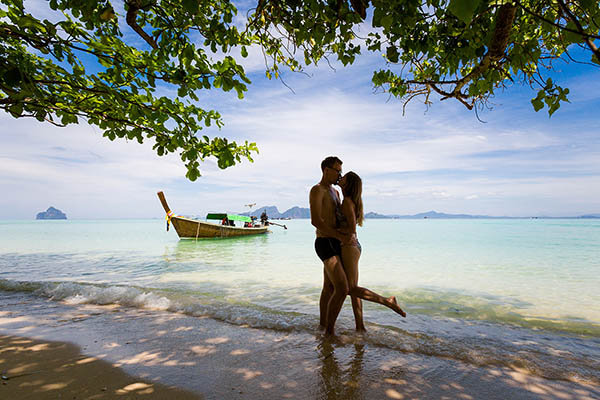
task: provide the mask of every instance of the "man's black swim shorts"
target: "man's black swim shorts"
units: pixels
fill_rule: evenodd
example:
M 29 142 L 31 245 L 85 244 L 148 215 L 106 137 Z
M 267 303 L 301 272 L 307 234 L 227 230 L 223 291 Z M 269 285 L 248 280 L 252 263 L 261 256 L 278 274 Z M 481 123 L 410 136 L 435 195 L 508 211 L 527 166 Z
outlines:
M 341 242 L 337 239 L 329 237 L 317 237 L 315 241 L 315 250 L 319 258 L 324 261 L 334 256 L 341 256 Z

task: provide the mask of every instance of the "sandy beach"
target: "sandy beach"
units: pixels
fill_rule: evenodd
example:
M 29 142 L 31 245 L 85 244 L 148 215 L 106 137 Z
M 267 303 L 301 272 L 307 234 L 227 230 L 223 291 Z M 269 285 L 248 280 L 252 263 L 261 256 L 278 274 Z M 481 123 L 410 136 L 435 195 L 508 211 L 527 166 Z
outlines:
M 0 367 L 2 383 L 0 390 L 3 399 L 54 399 L 58 398 L 75 399 L 109 399 L 117 397 L 121 398 L 188 399 L 201 399 L 202 396 L 173 387 L 169 387 L 126 374 L 123 370 L 97 358 L 83 354 L 78 346 L 69 343 L 44 341 L 12 336 L 0 336 Z
M 517 368 L 472 365 L 453 360 L 399 352 L 369 344 L 360 336 L 347 336 L 339 343 L 330 343 L 317 332 L 313 334 L 253 328 L 169 312 L 128 308 L 112 305 L 72 305 L 43 299 L 22 293 L 0 292 L 0 331 L 1 337 L 0 368 L 5 378 L 0 386 L 0 399 L 61 398 L 93 399 L 100 398 L 159 398 L 260 399 L 282 398 L 303 399 L 508 399 L 600 399 L 600 387 L 586 383 L 551 380 L 529 374 Z

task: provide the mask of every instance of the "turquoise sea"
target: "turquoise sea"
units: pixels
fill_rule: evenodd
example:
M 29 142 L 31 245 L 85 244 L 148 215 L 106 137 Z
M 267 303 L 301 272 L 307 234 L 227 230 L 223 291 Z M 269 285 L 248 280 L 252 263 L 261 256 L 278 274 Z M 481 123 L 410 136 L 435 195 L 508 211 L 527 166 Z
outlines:
M 426 220 L 367 220 L 358 235 L 364 251 L 360 263 L 360 285 L 384 295 L 395 295 L 409 317 L 404 319 L 386 308 L 365 302 L 366 341 L 395 350 L 456 359 L 479 365 L 501 365 L 523 368 L 543 377 L 600 383 L 600 220 L 564 219 L 512 219 Z M 322 281 L 322 265 L 313 250 L 314 229 L 308 220 L 279 221 L 289 226 L 287 231 L 273 225 L 269 235 L 227 239 L 179 240 L 173 229 L 166 233 L 163 219 L 133 220 L 0 221 L 0 291 L 23 293 L 69 303 L 121 304 L 126 306 L 186 313 L 264 329 L 315 332 L 318 324 L 318 302 Z M 338 322 L 338 333 L 353 335 L 353 319 L 348 299 Z

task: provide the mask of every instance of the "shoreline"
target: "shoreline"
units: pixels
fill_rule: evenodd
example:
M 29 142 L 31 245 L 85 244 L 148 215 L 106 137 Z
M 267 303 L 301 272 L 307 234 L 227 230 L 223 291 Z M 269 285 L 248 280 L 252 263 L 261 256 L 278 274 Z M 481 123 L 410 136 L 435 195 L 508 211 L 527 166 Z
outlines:
M 142 378 L 142 384 L 153 384 L 154 394 L 148 393 L 149 398 L 160 398 L 160 390 L 186 390 L 192 398 L 220 399 L 225 398 L 254 399 L 275 398 L 358 399 L 363 397 L 389 399 L 418 398 L 555 399 L 590 399 L 600 397 L 600 386 L 567 381 L 551 380 L 529 374 L 517 368 L 471 365 L 460 361 L 391 350 L 371 345 L 359 335 L 345 337 L 342 343 L 331 343 L 318 334 L 278 331 L 233 325 L 206 317 L 194 317 L 170 312 L 128 308 L 114 305 L 70 305 L 20 293 L 0 292 L 0 335 L 33 339 L 37 341 L 71 343 L 80 348 L 81 356 L 106 363 L 107 368 L 118 368 L 136 382 Z M 73 360 L 73 346 L 51 343 L 50 347 L 56 350 L 55 360 Z M 60 378 L 67 381 L 78 373 L 88 374 L 81 365 L 66 371 Z M 18 378 L 20 382 L 34 382 L 40 377 L 33 374 Z M 0 385 L 0 398 L 3 391 L 9 385 Z M 10 363 L 15 363 L 13 358 L 2 357 Z M 96 394 L 92 387 L 85 389 Z M 1 365 L 0 370 L 11 369 Z M 4 341 L 1 350 L 6 351 Z

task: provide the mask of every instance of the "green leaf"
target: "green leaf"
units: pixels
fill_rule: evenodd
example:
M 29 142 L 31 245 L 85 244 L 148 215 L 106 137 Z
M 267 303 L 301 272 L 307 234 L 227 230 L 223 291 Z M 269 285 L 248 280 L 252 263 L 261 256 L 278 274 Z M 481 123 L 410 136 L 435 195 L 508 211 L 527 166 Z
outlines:
M 475 11 L 479 5 L 481 0 L 450 0 L 449 11 L 465 24 L 469 25 L 473 17 Z
M 4 82 L 7 86 L 12 87 L 16 86 L 21 83 L 23 79 L 22 78 L 21 72 L 18 68 L 14 67 L 12 67 L 4 72 L 0 77 L 0 80 Z
M 542 100 L 535 98 L 531 100 L 532 106 L 533 104 L 534 109 L 536 112 L 543 108 L 544 105 Z
M 397 49 L 395 46 L 391 46 L 389 47 L 388 47 L 386 52 L 386 56 L 389 61 L 393 63 L 397 63 L 398 61 L 399 54 Z
M 580 34 L 565 30 L 563 31 L 565 39 L 570 43 L 579 43 L 584 41 L 583 36 Z M 577 26 L 571 21 L 569 21 L 566 26 L 568 28 L 571 30 L 577 30 Z
M 544 104 L 544 100 L 546 100 L 546 93 L 544 89 L 538 91 L 537 95 L 533 100 L 532 98 L 531 102 L 536 112 L 543 108 Z
M 19 117 L 22 115 L 23 109 L 23 105 L 22 103 L 18 103 L 9 107 L 8 110 L 14 117 Z
M 187 171 L 186 176 L 190 181 L 195 181 L 200 175 L 200 173 L 198 169 L 196 168 L 191 168 L 193 169 L 188 169 L 188 173 Z
M 581 0 L 579 1 L 582 8 L 587 11 L 591 11 L 595 8 L 593 7 L 598 7 L 597 5 L 597 1 L 595 0 Z
M 182 3 L 185 10 L 190 14 L 198 14 L 199 4 L 198 0 L 182 0 Z
M 382 13 L 382 8 L 384 7 L 375 7 L 374 12 L 373 10 L 372 25 L 375 27 L 382 26 L 381 24 L 381 20 L 384 16 Z
M 382 27 L 383 27 L 387 30 L 390 30 L 390 28 L 394 20 L 392 15 L 390 14 L 388 14 L 381 18 L 380 22 Z
M 114 9 L 110 5 L 104 9 L 100 12 L 100 18 L 104 21 L 108 21 L 114 18 L 115 16 Z

